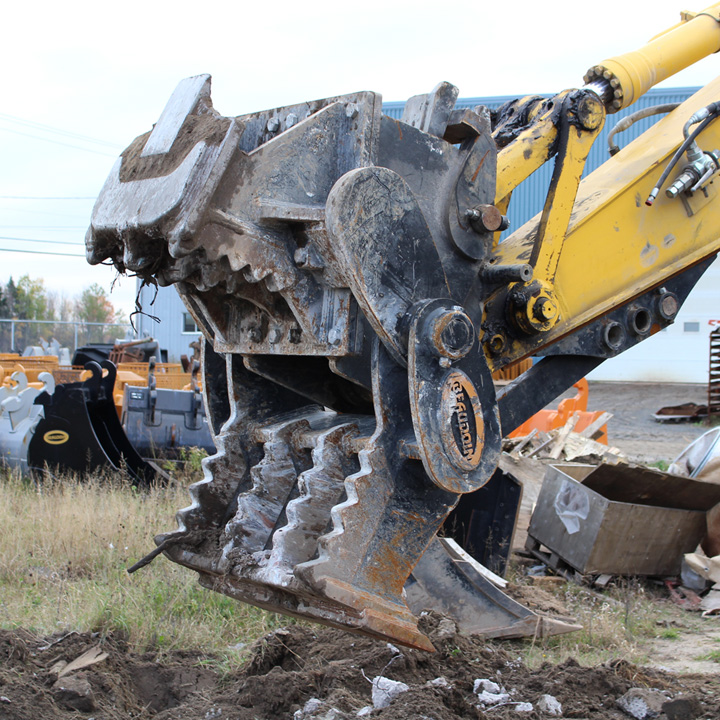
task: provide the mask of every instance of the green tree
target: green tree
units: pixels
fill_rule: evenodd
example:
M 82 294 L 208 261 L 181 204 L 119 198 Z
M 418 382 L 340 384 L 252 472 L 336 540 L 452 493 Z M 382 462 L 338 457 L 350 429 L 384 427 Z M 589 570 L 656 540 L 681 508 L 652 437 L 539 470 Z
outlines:
M 123 313 L 115 308 L 109 298 L 107 293 L 103 287 L 96 283 L 84 290 L 76 301 L 75 310 L 76 318 L 82 322 L 110 324 L 123 321 Z
M 54 319 L 48 316 L 48 303 L 47 292 L 43 279 L 32 279 L 27 275 L 23 275 L 17 283 L 16 292 L 16 296 L 14 306 L 15 316 L 21 319 L 36 320 L 43 320 Z
M 5 305 L 2 316 L 6 318 L 11 318 L 15 316 L 15 307 L 17 296 L 17 288 L 11 276 L 4 290 Z
M 125 330 L 121 328 L 109 328 L 104 326 L 127 321 L 122 311 L 115 308 L 106 291 L 103 287 L 96 283 L 84 290 L 75 302 L 75 313 L 76 319 L 84 323 L 99 323 L 103 325 L 87 325 L 86 330 L 86 338 L 90 341 L 105 341 L 124 336 Z

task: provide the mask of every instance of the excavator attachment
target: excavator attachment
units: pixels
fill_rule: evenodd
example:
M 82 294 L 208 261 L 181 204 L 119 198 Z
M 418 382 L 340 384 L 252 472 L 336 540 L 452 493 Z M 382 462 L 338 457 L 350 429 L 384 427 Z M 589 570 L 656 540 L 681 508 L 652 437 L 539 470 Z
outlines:
M 62 470 L 84 473 L 100 469 L 124 470 L 135 484 L 144 486 L 167 477 L 161 470 L 140 457 L 123 430 L 116 412 L 113 397 L 116 369 L 114 364 L 106 360 L 99 364 L 93 361 L 85 364 L 90 376 L 84 381 L 56 384 L 51 372 L 39 372 L 38 383 L 29 384 L 25 372 L 17 371 L 12 374 L 10 383 L 0 386 L 0 462 L 23 473 Z
M 553 99 L 529 98 L 511 102 L 492 115 L 484 108 L 456 110 L 457 88 L 447 83 L 408 101 L 401 121 L 382 115 L 379 95 L 363 92 L 226 118 L 212 109 L 209 75 L 188 78 L 179 85 L 152 131 L 136 139 L 118 159 L 96 203 L 86 242 L 89 263 L 112 262 L 119 271 L 135 273 L 147 283 L 174 284 L 205 338 L 203 386 L 217 453 L 204 462 L 205 479 L 189 488 L 193 503 L 178 513 L 179 529 L 156 538 L 159 553 L 198 572 L 202 585 L 258 606 L 426 649 L 433 646 L 416 625 L 420 611 L 434 607 L 454 615 L 463 627 L 494 636 L 564 632 L 571 626 L 547 623 L 494 588 L 475 560 L 486 544 L 497 544 L 489 563 L 507 555 L 516 516 L 509 510 L 504 522 L 485 522 L 482 533 L 468 530 L 498 508 L 503 491 L 482 495 L 497 467 L 502 438 L 599 363 L 668 325 L 717 248 L 707 243 L 686 266 L 665 255 L 651 271 L 645 261 L 634 283 L 620 266 L 631 245 L 646 241 L 631 220 L 603 238 L 614 285 L 600 273 L 576 295 L 562 286 L 577 245 L 587 254 L 589 241 L 571 243 L 600 197 L 610 207 L 611 191 L 586 190 L 583 212 L 571 213 L 587 152 L 605 120 L 604 89 L 569 90 Z M 512 188 L 552 156 L 557 167 L 542 216 L 503 243 L 498 242 Z M 547 355 L 496 395 L 491 372 L 531 354 Z M 651 187 L 644 164 L 634 162 L 613 177 Z
M 34 401 L 41 409 L 40 417 L 27 447 L 27 463 L 30 469 L 37 471 L 59 469 L 83 473 L 101 469 L 125 470 L 134 484 L 147 485 L 165 475 L 159 469 L 142 459 L 127 437 L 118 418 L 113 397 L 117 367 L 109 361 L 105 360 L 100 363 L 92 361 L 84 365 L 91 375 L 84 381 L 59 384 L 51 391 L 45 391 L 37 395 Z

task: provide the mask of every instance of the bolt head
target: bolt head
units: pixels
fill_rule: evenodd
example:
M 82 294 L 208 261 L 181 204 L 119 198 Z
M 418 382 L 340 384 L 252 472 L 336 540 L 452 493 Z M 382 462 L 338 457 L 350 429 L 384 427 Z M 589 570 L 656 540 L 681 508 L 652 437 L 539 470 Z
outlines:
M 601 126 L 604 119 L 604 108 L 599 98 L 593 93 L 588 93 L 579 101 L 577 112 L 579 121 L 586 130 L 594 130 Z
M 474 343 L 475 331 L 471 320 L 462 310 L 454 309 L 452 310 L 441 310 L 431 322 L 429 329 L 429 338 L 435 352 L 438 356 L 454 359 L 459 359 L 465 356 L 471 349 Z
M 501 333 L 496 333 L 490 338 L 489 343 L 489 348 L 492 353 L 497 354 L 501 353 L 504 350 L 506 342 L 505 338 Z
M 557 315 L 557 308 L 553 302 L 547 297 L 540 297 L 535 303 L 533 307 L 533 313 L 537 320 L 544 322 L 552 321 Z
M 495 232 L 501 229 L 505 219 L 499 209 L 493 205 L 483 204 L 468 210 L 466 214 L 473 228 L 477 232 Z
M 660 299 L 660 310 L 662 315 L 667 319 L 674 317 L 677 313 L 679 307 L 677 298 L 672 294 L 668 293 Z

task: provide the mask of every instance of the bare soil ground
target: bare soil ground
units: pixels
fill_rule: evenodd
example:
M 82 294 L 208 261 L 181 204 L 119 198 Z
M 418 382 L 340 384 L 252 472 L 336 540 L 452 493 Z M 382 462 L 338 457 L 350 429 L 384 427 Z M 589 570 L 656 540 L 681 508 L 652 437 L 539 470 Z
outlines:
M 159 720 L 189 720 L 223 718 L 238 720 L 267 720 L 281 718 L 340 720 L 355 717 L 371 704 L 371 680 L 380 674 L 409 686 L 385 708 L 369 712 L 370 717 L 388 720 L 482 718 L 542 718 L 536 702 L 547 693 L 562 705 L 562 718 L 613 719 L 627 718 L 615 702 L 631 688 L 653 688 L 669 700 L 683 699 L 696 710 L 683 718 L 720 718 L 720 687 L 716 676 L 688 675 L 681 677 L 664 671 L 637 667 L 621 660 L 586 669 L 570 659 L 558 665 L 528 670 L 507 647 L 457 635 L 444 619 L 428 615 L 424 624 L 438 650 L 434 654 L 408 650 L 334 630 L 295 626 L 274 632 L 255 644 L 243 669 L 223 675 L 204 666 L 202 656 L 178 652 L 158 662 L 154 654 L 135 655 L 117 638 L 98 639 L 87 635 L 71 635 L 62 640 L 39 639 L 23 631 L 0 631 L 0 719 L 15 720 L 90 717 L 100 720 L 127 718 L 155 718 Z M 108 658 L 90 667 L 58 679 L 52 668 L 60 661 L 71 661 L 100 642 Z M 476 679 L 494 680 L 508 692 L 509 699 L 482 708 L 473 690 Z M 520 713 L 518 703 L 533 703 L 533 711 Z
M 553 695 L 562 705 L 562 718 L 613 720 L 628 718 L 615 701 L 632 688 L 650 688 L 677 702 L 659 720 L 717 720 L 720 716 L 720 665 L 710 658 L 720 650 L 720 618 L 704 620 L 689 612 L 673 624 L 676 635 L 647 643 L 648 665 L 642 668 L 619 658 L 594 667 L 583 667 L 571 658 L 531 670 L 523 664 L 513 643 L 494 643 L 458 635 L 452 623 L 432 614 L 422 620 L 438 651 L 432 654 L 409 650 L 332 629 L 294 625 L 272 633 L 249 647 L 246 661 L 239 669 L 191 650 L 162 654 L 133 652 L 121 637 L 74 633 L 42 638 L 24 630 L 0 630 L 0 720 L 155 718 L 159 720 L 231 719 L 236 720 L 341 720 L 365 715 L 386 720 L 480 718 L 548 718 L 537 706 L 543 694 Z M 705 430 L 702 426 L 657 423 L 650 417 L 660 406 L 703 401 L 703 386 L 636 385 L 597 383 L 590 386 L 590 409 L 606 410 L 615 414 L 609 426 L 610 442 L 637 461 L 672 460 L 686 445 Z M 409 686 L 385 708 L 372 710 L 372 679 L 381 675 Z M 473 690 L 477 679 L 494 680 L 510 694 L 508 701 L 482 706 Z M 60 668 L 98 645 L 107 658 L 59 678 Z M 532 711 L 520 713 L 522 702 L 533 704 Z

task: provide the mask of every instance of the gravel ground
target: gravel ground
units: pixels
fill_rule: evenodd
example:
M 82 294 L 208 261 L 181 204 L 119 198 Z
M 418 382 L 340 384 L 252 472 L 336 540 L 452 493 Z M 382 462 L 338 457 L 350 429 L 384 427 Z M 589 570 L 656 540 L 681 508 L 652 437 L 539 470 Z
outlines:
M 607 411 L 614 415 L 608 424 L 609 444 L 618 448 L 631 459 L 638 462 L 671 461 L 690 443 L 709 429 L 702 422 L 679 422 L 659 423 L 651 416 L 663 406 L 672 406 L 687 402 L 706 403 L 707 385 L 686 384 L 624 383 L 594 382 L 589 385 L 588 409 Z

